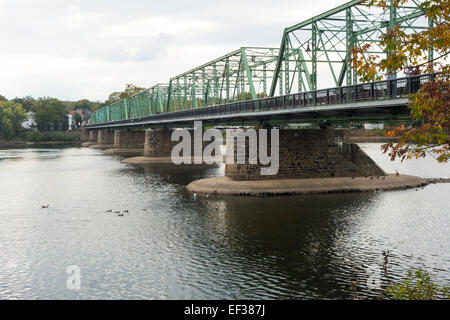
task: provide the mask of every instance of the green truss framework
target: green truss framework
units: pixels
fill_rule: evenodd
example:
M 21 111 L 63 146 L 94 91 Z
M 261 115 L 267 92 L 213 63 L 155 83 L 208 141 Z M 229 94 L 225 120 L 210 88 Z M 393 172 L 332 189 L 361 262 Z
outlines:
M 429 20 L 420 6 L 423 0 L 413 0 L 396 8 L 391 4 L 386 10 L 376 7 L 368 7 L 359 0 L 351 1 L 284 30 L 280 48 L 254 47 L 244 47 L 170 79 L 169 84 L 157 84 L 151 88 L 129 98 L 118 101 L 95 112 L 91 117 L 91 124 L 137 118 L 167 112 L 173 112 L 245 100 L 252 100 L 265 97 L 317 90 L 319 75 L 325 79 L 332 79 L 335 87 L 358 84 L 356 73 L 351 69 L 349 62 L 349 49 L 372 41 L 374 47 L 372 52 L 381 56 L 389 54 L 378 45 L 381 34 L 398 24 L 407 32 L 416 33 L 433 26 L 433 21 Z M 429 60 L 433 60 L 433 50 L 431 47 L 427 55 Z
M 414 33 L 433 26 L 432 21 L 428 20 L 419 5 L 424 1 L 412 0 L 407 7 L 401 5 L 397 8 L 391 4 L 386 11 L 378 7 L 368 7 L 359 0 L 353 0 L 336 8 L 332 9 L 312 18 L 285 29 L 280 46 L 280 52 L 269 96 L 275 96 L 278 87 L 280 95 L 306 91 L 318 90 L 318 74 L 328 79 L 333 79 L 334 86 L 350 85 L 357 84 L 356 73 L 352 70 L 348 61 L 350 49 L 355 46 L 360 46 L 371 41 L 374 45 L 374 49 L 371 53 L 375 53 L 381 56 L 389 54 L 377 45 L 382 33 L 398 24 L 407 32 Z M 429 59 L 432 59 L 433 50 L 429 50 Z M 293 75 L 291 70 L 295 70 Z
M 168 92 L 169 84 L 157 84 L 151 88 L 125 99 L 120 100 L 94 112 L 91 116 L 91 123 L 99 123 L 136 118 L 162 113 L 166 109 L 169 90 Z
M 176 111 L 190 109 L 194 109 L 206 106 L 227 103 L 234 101 L 248 100 L 260 98 L 267 96 L 269 87 L 272 80 L 278 58 L 278 48 L 250 47 L 241 47 L 241 48 L 203 65 L 181 74 L 170 79 L 169 86 L 169 93 L 168 111 Z

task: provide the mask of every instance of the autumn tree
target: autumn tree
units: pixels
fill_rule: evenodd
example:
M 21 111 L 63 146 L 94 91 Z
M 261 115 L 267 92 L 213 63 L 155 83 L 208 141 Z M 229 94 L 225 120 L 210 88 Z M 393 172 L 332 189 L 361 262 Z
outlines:
M 450 143 L 449 139 L 450 123 L 449 66 L 447 62 L 447 56 L 450 52 L 449 46 L 450 42 L 449 16 L 450 10 L 450 0 L 427 0 L 421 2 L 419 6 L 425 17 L 432 20 L 433 24 L 429 27 L 413 33 L 409 32 L 399 24 L 383 33 L 378 44 L 388 53 L 383 58 L 374 54 L 368 54 L 373 49 L 374 43 L 367 43 L 360 47 L 354 47 L 351 51 L 351 64 L 362 82 L 382 80 L 380 74 L 394 74 L 406 68 L 417 67 L 423 73 L 439 72 L 434 80 L 427 81 L 416 93 L 409 96 L 408 106 L 410 110 L 412 119 L 416 120 L 418 124 L 409 129 L 402 125 L 394 128 L 385 134 L 390 140 L 382 146 L 383 153 L 388 153 L 392 160 L 398 158 L 402 160 L 423 157 L 430 154 L 440 162 L 447 162 L 450 158 Z M 405 6 L 415 6 L 417 2 L 413 0 L 362 0 L 369 6 L 376 6 L 386 10 L 391 5 L 396 7 Z M 400 140 L 394 144 L 392 139 L 396 136 L 400 136 Z M 429 54 L 430 50 L 434 52 L 434 59 L 430 59 Z

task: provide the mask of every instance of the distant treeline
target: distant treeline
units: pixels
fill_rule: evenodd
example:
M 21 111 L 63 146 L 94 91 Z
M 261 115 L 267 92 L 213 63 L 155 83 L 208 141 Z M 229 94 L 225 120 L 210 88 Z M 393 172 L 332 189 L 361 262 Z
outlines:
M 0 94 L 0 139 L 4 139 L 9 140 L 19 135 L 26 130 L 22 127 L 22 123 L 27 119 L 27 113 L 31 111 L 34 115 L 35 129 L 42 131 L 64 131 L 69 129 L 68 114 L 70 110 L 75 110 L 82 109 L 84 117 L 77 113 L 75 113 L 72 125 L 76 127 L 88 119 L 89 113 L 103 105 L 97 102 L 92 102 L 85 99 L 75 102 L 62 101 L 55 98 L 43 97 L 36 99 L 30 96 L 8 100 Z
M 34 112 L 34 121 L 36 124 L 36 129 L 42 132 L 47 131 L 65 131 L 69 129 L 68 116 L 69 111 L 76 110 L 82 110 L 82 117 L 79 113 L 75 113 L 72 122 L 73 127 L 77 127 L 84 122 L 88 121 L 91 113 L 103 107 L 112 103 L 129 97 L 147 89 L 137 86 L 128 83 L 123 91 L 117 91 L 110 94 L 105 102 L 91 101 L 87 99 L 83 99 L 75 102 L 71 101 L 62 101 L 55 98 L 47 97 L 35 98 L 31 96 L 19 97 L 9 100 L 0 94 L 0 139 L 4 139 L 9 140 L 15 137 L 25 137 L 29 141 L 55 141 L 45 139 L 56 139 L 57 135 L 44 135 L 31 134 L 28 136 L 24 134 L 26 130 L 21 125 L 27 118 L 27 112 Z M 70 138 L 60 137 L 62 142 Z

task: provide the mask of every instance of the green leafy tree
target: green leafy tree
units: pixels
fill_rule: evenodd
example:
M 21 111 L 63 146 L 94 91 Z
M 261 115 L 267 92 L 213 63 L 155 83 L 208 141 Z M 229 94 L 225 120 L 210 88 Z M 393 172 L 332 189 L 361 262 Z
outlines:
M 83 121 L 83 120 L 80 114 L 76 113 L 75 112 L 73 119 L 73 121 L 76 127 L 79 127 Z
M 51 129 L 58 130 L 62 130 L 65 126 L 67 122 L 67 113 L 64 104 L 60 100 L 53 98 L 39 98 L 34 106 L 33 105 L 32 111 L 35 112 L 35 120 L 40 131 L 43 131 Z
M 72 109 L 75 110 L 79 109 L 86 110 L 93 110 L 91 109 L 94 104 L 94 103 L 86 99 L 82 99 L 73 104 Z
M 105 105 L 109 105 L 120 100 L 121 99 L 120 96 L 121 92 L 114 92 L 109 95 L 107 100 L 105 101 Z
M 126 84 L 125 90 L 121 92 L 114 92 L 110 94 L 108 98 L 105 102 L 105 105 L 109 105 L 120 100 L 128 98 L 145 90 L 147 90 L 145 88 L 141 87 L 131 84 Z
M 0 104 L 0 133 L 5 139 L 10 139 L 16 135 L 22 129 L 21 124 L 26 118 L 26 112 L 20 104 L 9 101 L 2 101 Z
M 388 53 L 384 59 L 374 54 L 368 54 L 372 49 L 374 43 L 367 43 L 360 47 L 356 47 L 351 50 L 351 59 L 352 67 L 363 82 L 381 80 L 381 74 L 388 74 L 400 72 L 412 66 L 417 68 L 419 72 L 441 72 L 434 81 L 430 81 L 424 84 L 416 94 L 411 94 L 408 105 L 412 117 L 418 124 L 411 128 L 400 126 L 394 128 L 385 134 L 391 140 L 382 147 L 383 152 L 389 154 L 392 160 L 398 158 L 402 160 L 423 157 L 430 154 L 440 162 L 447 162 L 450 158 L 450 95 L 448 90 L 450 82 L 450 66 L 446 63 L 450 48 L 450 31 L 449 21 L 450 15 L 450 0 L 428 0 L 423 2 L 418 6 L 425 12 L 425 16 L 433 21 L 434 26 L 412 33 L 399 23 L 381 35 L 379 45 Z M 389 5 L 396 6 L 413 4 L 414 0 L 372 0 L 364 1 L 369 6 L 377 6 L 387 10 Z M 430 61 L 427 53 L 432 49 L 435 53 L 435 59 Z M 392 137 L 400 135 L 400 140 L 394 144 Z
M 125 89 L 121 94 L 120 92 L 119 98 L 122 99 L 128 98 L 145 90 L 145 88 L 139 87 L 135 85 L 131 84 L 127 84 Z
M 32 109 L 33 105 L 36 103 L 36 99 L 35 99 L 31 96 L 26 96 L 22 98 L 17 98 L 17 97 L 12 100 L 13 101 L 16 103 L 20 103 L 24 109 L 28 112 Z
M 94 112 L 99 109 L 103 107 L 105 105 L 102 103 L 96 102 L 92 105 L 91 110 L 93 112 Z
M 0 102 L 5 101 L 9 101 L 6 99 L 7 98 L 1 95 L 0 96 Z

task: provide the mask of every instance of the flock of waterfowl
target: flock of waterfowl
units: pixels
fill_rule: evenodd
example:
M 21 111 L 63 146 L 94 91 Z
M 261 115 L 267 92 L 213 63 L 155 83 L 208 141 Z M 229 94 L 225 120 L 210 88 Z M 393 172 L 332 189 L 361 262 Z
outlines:
M 114 211 L 115 214 L 117 214 L 117 216 L 122 217 L 125 215 L 123 214 L 129 214 L 129 210 L 127 209 L 128 210 L 118 211 Z M 111 209 L 106 210 L 107 213 L 113 213 L 113 210 Z M 148 210 L 144 208 L 143 210 L 142 208 L 142 211 L 146 211 Z
M 125 215 L 123 214 L 128 214 L 129 212 L 128 208 L 127 210 L 119 211 L 114 211 L 115 214 L 117 214 L 117 216 L 122 217 Z M 48 204 L 46 205 L 41 205 L 41 208 L 43 209 L 47 209 L 51 206 Z M 113 213 L 113 209 L 109 209 L 105 211 L 108 213 Z M 145 208 L 141 210 L 144 211 L 148 211 Z

